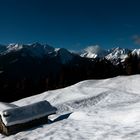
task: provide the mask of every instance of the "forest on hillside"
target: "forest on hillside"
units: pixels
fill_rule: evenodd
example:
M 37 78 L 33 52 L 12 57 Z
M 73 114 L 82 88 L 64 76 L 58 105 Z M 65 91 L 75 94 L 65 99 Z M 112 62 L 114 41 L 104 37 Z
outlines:
M 35 58 L 30 57 L 24 58 L 18 54 L 9 54 L 5 56 L 0 56 L 0 101 L 5 101 L 9 102 L 17 100 L 26 97 L 44 92 L 44 91 L 56 89 L 66 87 L 81 81 L 91 79 L 103 79 L 113 77 L 120 75 L 126 75 L 139 74 L 140 72 L 140 57 L 136 54 L 134 55 L 130 52 L 125 60 L 126 61 L 120 62 L 122 61 L 116 60 L 119 62 L 115 63 L 112 61 L 108 60 L 104 58 L 98 58 L 94 59 L 84 58 L 77 56 L 68 63 L 64 64 L 60 63 L 57 58 L 53 58 L 45 57 L 41 59 Z M 18 58 L 18 61 L 11 61 L 11 58 L 15 60 Z

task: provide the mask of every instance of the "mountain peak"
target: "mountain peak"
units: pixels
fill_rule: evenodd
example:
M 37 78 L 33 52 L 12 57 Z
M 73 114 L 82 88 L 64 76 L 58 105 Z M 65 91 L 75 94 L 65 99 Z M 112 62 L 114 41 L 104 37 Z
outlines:
M 61 61 L 63 65 L 64 64 L 67 63 L 73 59 L 73 54 L 66 49 L 64 48 L 59 48 L 55 49 L 55 50 L 57 54 L 57 55 Z
M 24 53 L 28 51 L 32 57 L 33 56 L 41 57 L 55 50 L 54 49 L 54 48 L 46 44 L 44 45 L 37 42 L 35 43 L 26 45 L 22 44 L 18 44 L 14 43 L 10 44 L 7 46 L 2 46 L 0 50 L 0 54 L 6 54 L 12 52 L 16 52 L 22 50 L 23 52 Z
M 18 50 L 23 48 L 23 46 L 22 45 L 17 43 L 18 44 L 15 43 L 11 43 L 13 44 L 9 44 L 7 47 L 7 49 L 12 50 Z
M 83 50 L 81 54 L 79 55 L 82 57 L 92 58 L 101 57 L 105 57 L 106 53 L 107 55 L 107 50 L 103 49 L 98 45 L 94 45 L 96 46 L 89 46 Z
M 126 58 L 129 51 L 130 50 L 119 47 L 115 47 L 117 48 L 110 49 L 110 53 L 106 56 L 107 59 L 112 60 L 117 59 L 115 60 L 120 59 L 122 60 L 122 61 Z

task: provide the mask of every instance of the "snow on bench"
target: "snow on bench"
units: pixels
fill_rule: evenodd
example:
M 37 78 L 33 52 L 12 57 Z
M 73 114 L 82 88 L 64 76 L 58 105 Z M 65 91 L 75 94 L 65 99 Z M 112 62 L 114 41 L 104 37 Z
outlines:
M 56 113 L 56 108 L 52 106 L 51 105 L 48 101 L 44 100 L 46 101 L 42 101 L 32 104 L 20 107 L 17 106 L 12 104 L 2 103 L 0 105 L 0 113 L 2 121 L 3 122 L 5 126 L 11 126 L 13 125 L 25 123 L 31 121 L 35 119 L 38 119 L 52 114 Z

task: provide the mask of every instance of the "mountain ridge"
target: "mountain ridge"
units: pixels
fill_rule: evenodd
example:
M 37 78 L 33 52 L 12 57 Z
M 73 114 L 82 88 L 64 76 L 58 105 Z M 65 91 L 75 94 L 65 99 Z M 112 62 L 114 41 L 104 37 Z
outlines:
M 96 59 L 106 59 L 108 60 L 115 65 L 117 65 L 125 61 L 129 54 L 131 53 L 133 56 L 136 55 L 140 58 L 140 49 L 128 49 L 119 47 L 108 49 L 104 49 L 102 48 L 98 45 L 86 47 L 87 48 L 80 50 L 82 51 L 76 51 L 74 52 L 69 50 L 65 48 L 55 48 L 47 44 L 41 44 L 37 42 L 36 42 L 32 44 L 19 44 L 13 43 L 6 46 L 7 45 L 0 45 L 0 56 L 12 55 L 12 56 L 16 54 L 25 57 L 29 56 L 30 57 L 34 59 L 34 58 L 40 60 L 46 58 L 56 59 L 58 63 L 64 64 L 68 64 L 70 63 L 77 58 L 78 60 L 83 58 L 84 59 L 91 59 L 92 62 L 93 58 L 96 62 Z
M 75 54 L 81 56 L 79 57 L 92 58 L 105 58 L 109 60 L 121 59 L 122 61 L 126 58 L 128 53 L 131 52 L 133 53 L 131 54 L 138 54 L 136 55 L 140 56 L 140 49 L 130 49 L 118 47 L 108 49 L 104 49 L 99 46 L 100 45 L 89 46 L 85 48 L 80 51 L 71 52 L 69 49 L 63 48 L 55 48 L 47 44 L 41 44 L 37 42 L 36 43 L 28 44 L 20 44 L 14 43 L 7 45 L 0 45 L 0 55 L 4 55 L 9 53 L 14 52 L 20 51 L 25 49 L 26 51 L 30 52 L 32 56 L 39 57 L 41 58 L 42 57 L 45 55 L 48 55 L 53 54 L 58 55 L 56 54 L 62 52 L 64 57 L 64 54 L 68 54 L 69 55 L 68 57 L 70 58 L 70 55 Z

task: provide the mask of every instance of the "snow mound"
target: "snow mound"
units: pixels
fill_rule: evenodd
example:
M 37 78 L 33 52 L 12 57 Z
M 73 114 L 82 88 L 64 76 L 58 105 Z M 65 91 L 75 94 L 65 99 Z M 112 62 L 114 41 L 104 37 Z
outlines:
M 76 112 L 72 113 L 69 117 L 69 119 L 79 120 L 82 121 L 86 120 L 90 120 L 91 118 L 88 116 L 87 115 L 85 112 Z
M 0 111 L 4 111 L 3 110 L 14 108 L 19 106 L 12 104 L 8 103 L 0 102 Z

